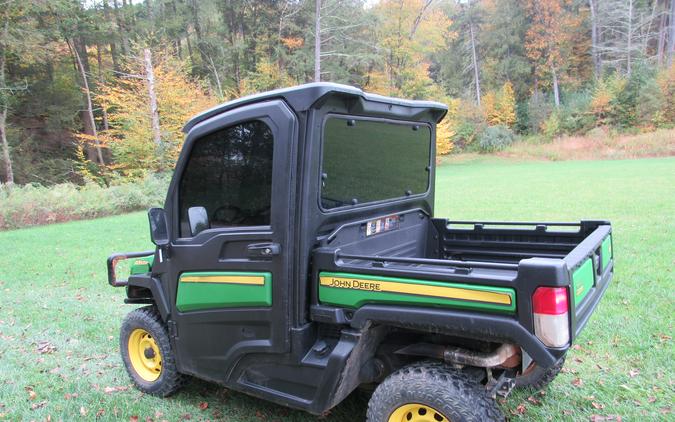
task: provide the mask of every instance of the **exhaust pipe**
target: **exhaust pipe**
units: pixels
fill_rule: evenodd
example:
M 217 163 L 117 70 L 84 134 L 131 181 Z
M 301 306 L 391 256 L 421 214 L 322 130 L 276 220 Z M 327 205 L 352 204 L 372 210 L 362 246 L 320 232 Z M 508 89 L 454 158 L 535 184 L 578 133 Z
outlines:
M 430 357 L 443 360 L 450 363 L 477 367 L 490 368 L 499 366 L 510 367 L 515 367 L 520 363 L 519 350 L 517 346 L 510 344 L 503 344 L 493 351 L 485 353 L 473 351 L 466 349 L 426 343 L 420 343 L 407 346 L 395 352 L 401 354 Z

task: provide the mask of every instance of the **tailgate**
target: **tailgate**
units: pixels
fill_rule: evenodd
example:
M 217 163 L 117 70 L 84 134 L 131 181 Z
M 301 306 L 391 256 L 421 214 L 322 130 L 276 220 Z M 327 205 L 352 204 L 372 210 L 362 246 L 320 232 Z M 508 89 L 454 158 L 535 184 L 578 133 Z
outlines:
M 602 297 L 613 276 L 614 263 L 613 254 L 611 225 L 607 224 L 599 226 L 592 232 L 564 258 L 569 273 L 570 283 L 570 296 L 572 307 L 571 317 L 572 339 L 576 338 L 583 328 Z

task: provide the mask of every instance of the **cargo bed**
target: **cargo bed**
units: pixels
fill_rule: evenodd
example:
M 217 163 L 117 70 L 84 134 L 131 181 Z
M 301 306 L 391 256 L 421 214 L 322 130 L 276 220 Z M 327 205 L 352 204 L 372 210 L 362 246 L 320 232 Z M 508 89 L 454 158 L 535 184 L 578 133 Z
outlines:
M 456 221 L 428 217 L 423 211 L 416 210 L 398 215 L 391 215 L 350 223 L 336 228 L 320 240 L 321 245 L 314 253 L 315 273 L 314 314 L 320 317 L 334 307 L 345 310 L 347 317 L 377 306 L 421 306 L 463 312 L 468 316 L 489 313 L 516 320 L 521 327 L 532 334 L 532 296 L 536 288 L 542 286 L 569 288 L 571 341 L 581 330 L 607 287 L 613 271 L 610 223 L 603 221 L 583 221 L 576 223 L 527 222 Z

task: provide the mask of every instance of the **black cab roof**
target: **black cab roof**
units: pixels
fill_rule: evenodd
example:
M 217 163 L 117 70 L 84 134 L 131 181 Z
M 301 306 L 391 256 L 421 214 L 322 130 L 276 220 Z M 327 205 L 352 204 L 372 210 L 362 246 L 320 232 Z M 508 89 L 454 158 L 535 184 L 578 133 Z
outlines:
M 352 86 L 333 83 L 321 82 L 306 84 L 254 94 L 237 99 L 218 105 L 199 114 L 189 120 L 182 130 L 187 133 L 196 125 L 218 114 L 246 105 L 272 99 L 282 99 L 296 112 L 302 112 L 309 109 L 320 100 L 328 96 L 359 97 L 367 101 L 394 105 L 418 109 L 424 109 L 430 111 L 437 123 L 447 114 L 447 105 L 438 102 L 428 101 L 409 100 L 367 93 L 360 89 Z

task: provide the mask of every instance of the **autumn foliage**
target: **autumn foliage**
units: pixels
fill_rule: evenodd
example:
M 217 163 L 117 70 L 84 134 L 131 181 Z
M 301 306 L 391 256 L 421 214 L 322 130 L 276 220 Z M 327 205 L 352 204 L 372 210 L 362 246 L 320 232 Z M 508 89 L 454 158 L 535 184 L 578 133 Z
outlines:
M 141 66 L 133 63 L 128 66 L 127 76 L 115 79 L 111 83 L 100 86 L 100 93 L 96 98 L 97 102 L 108 111 L 109 129 L 100 133 L 101 140 L 109 149 L 113 159 L 108 170 L 126 177 L 140 177 L 149 172 L 169 169 L 178 157 L 183 141 L 182 127 L 189 118 L 216 104 L 215 100 L 205 92 L 204 87 L 190 79 L 181 65 L 173 60 L 167 60 L 156 65 L 154 69 L 159 110 L 161 134 L 161 144 L 153 143 L 147 83 Z

